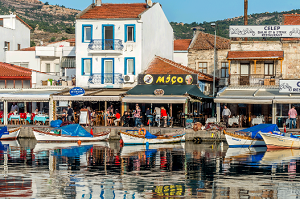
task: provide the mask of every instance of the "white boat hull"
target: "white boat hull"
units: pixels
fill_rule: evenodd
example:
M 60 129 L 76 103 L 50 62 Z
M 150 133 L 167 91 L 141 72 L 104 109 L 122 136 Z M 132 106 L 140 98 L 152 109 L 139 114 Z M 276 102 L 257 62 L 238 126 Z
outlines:
M 0 140 L 16 140 L 20 132 L 20 128 L 19 128 L 15 130 L 11 130 L 10 129 L 9 134 L 6 134 L 2 135 L 2 138 L 1 136 Z
M 298 138 L 293 138 L 284 136 L 276 135 L 277 134 L 264 133 L 260 132 L 260 133 L 264 140 L 267 146 L 267 148 L 275 149 L 294 148 L 300 148 L 300 139 Z
M 33 130 L 33 132 L 37 141 L 40 142 L 78 142 L 76 141 L 88 142 L 99 141 L 108 140 L 110 133 L 100 136 L 88 137 L 84 137 L 66 136 L 61 136 L 56 134 L 46 133 L 39 131 Z
M 266 146 L 265 142 L 262 140 L 251 140 L 246 137 L 246 138 L 237 137 L 226 134 L 225 133 L 226 140 L 230 148 L 231 147 L 250 147 L 248 146 L 255 147 L 261 147 Z
M 121 138 L 122 139 L 124 144 L 132 145 L 145 144 L 153 144 L 170 143 L 181 142 L 185 142 L 185 135 L 175 137 L 166 139 L 154 138 L 156 139 L 148 139 L 141 136 L 132 136 L 126 133 L 120 132 Z

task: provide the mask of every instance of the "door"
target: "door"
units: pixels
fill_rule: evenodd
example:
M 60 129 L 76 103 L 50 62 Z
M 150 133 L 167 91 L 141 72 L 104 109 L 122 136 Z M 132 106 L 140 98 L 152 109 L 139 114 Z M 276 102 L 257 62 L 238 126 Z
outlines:
M 103 45 L 105 51 L 106 50 L 114 50 L 114 26 L 106 26 L 102 27 L 104 28 L 103 34 L 104 46 Z
M 113 60 L 111 59 L 107 59 L 105 60 L 104 61 L 103 71 L 104 73 L 104 81 L 102 82 L 107 83 L 113 84 L 114 82 L 114 78 L 113 80 L 114 75 Z
M 249 85 L 249 79 L 250 65 L 248 64 L 241 64 L 240 80 L 240 85 Z

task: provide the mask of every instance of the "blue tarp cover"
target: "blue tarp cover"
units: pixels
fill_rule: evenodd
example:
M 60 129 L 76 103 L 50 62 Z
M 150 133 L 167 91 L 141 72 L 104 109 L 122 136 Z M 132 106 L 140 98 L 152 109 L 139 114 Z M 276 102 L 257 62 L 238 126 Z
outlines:
M 239 132 L 249 132 L 251 137 L 251 138 L 262 139 L 263 139 L 259 133 L 258 132 L 260 131 L 265 133 L 277 131 L 280 131 L 277 125 L 275 124 L 260 124 L 249 128 L 238 131 Z
M 83 137 L 93 137 L 93 135 L 92 135 L 88 132 L 81 126 L 78 124 L 71 124 L 69 125 L 53 129 L 53 131 L 57 130 L 61 130 L 61 134 L 64 135 L 74 136 Z
M 150 139 L 154 139 L 158 137 L 152 134 L 146 130 L 146 133 L 145 138 Z
M 3 126 L 5 127 L 0 127 L 0 137 L 2 137 L 2 135 L 9 134 L 8 129 L 7 131 L 7 126 Z

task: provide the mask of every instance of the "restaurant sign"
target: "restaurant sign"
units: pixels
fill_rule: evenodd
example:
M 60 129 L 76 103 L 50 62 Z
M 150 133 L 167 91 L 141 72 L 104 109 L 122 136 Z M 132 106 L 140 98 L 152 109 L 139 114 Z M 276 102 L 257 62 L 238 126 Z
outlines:
M 282 93 L 300 93 L 300 80 L 280 80 L 279 92 Z
M 300 25 L 264 25 L 250 26 L 246 25 L 248 26 L 230 26 L 229 29 L 229 36 L 232 37 L 269 37 L 288 38 L 299 38 L 300 36 Z
M 140 74 L 138 77 L 138 84 L 141 85 L 197 85 L 197 79 L 198 81 L 197 74 Z
M 75 87 L 70 90 L 70 95 L 73 96 L 77 96 L 84 95 L 85 94 L 85 90 L 83 88 L 77 87 Z

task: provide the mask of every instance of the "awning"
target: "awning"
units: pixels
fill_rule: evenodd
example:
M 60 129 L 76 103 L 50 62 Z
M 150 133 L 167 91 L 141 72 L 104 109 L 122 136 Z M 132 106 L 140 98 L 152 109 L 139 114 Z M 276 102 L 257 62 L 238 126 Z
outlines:
M 62 90 L 54 90 L 34 89 L 12 89 L 10 90 L 8 89 L 4 89 L 0 91 L 0 101 L 20 102 L 49 102 L 50 99 L 50 95 L 61 91 Z
M 214 102 L 217 103 L 222 103 L 231 104 L 229 103 L 236 104 L 272 104 L 272 99 L 268 100 L 262 99 L 261 100 L 257 99 L 237 99 L 221 98 L 218 98 L 214 99 Z
M 142 95 L 155 96 L 154 93 L 154 92 L 156 89 L 160 89 L 164 90 L 164 96 L 168 96 L 169 97 L 174 96 L 178 96 L 189 95 L 195 97 L 207 99 L 212 99 L 212 97 L 207 96 L 202 93 L 198 87 L 199 86 L 193 85 L 138 85 L 125 93 L 128 95 L 137 95 L 144 96 Z
M 276 59 L 279 60 L 284 58 L 284 52 L 282 51 L 229 51 L 228 54 L 227 59 L 230 60 L 266 60 L 270 59 L 272 60 Z
M 165 96 L 124 96 L 126 97 L 122 98 L 122 102 L 131 103 L 166 103 L 179 104 L 183 104 L 186 102 L 187 98 L 188 97 L 183 97 L 179 96 L 175 97 Z
M 64 96 L 54 95 L 53 98 L 53 100 L 58 101 L 60 100 L 65 101 L 120 101 L 121 99 L 121 97 L 119 96 Z

